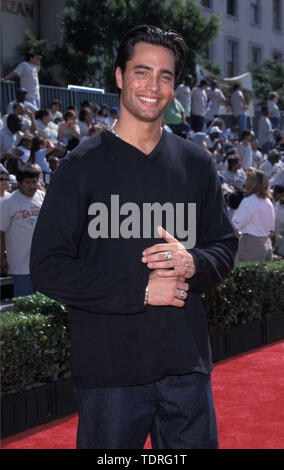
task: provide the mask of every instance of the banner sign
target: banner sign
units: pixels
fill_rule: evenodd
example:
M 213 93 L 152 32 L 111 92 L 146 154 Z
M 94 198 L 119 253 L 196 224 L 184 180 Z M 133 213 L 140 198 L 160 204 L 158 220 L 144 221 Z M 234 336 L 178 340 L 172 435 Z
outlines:
M 230 96 L 233 90 L 233 86 L 238 83 L 241 84 L 243 94 L 247 104 L 249 108 L 245 114 L 249 117 L 254 117 L 254 106 L 253 97 L 254 99 L 253 91 L 252 76 L 250 72 L 244 74 L 236 77 L 228 78 L 221 78 L 217 76 L 200 66 L 196 65 L 197 82 L 200 82 L 200 80 L 205 79 L 207 80 L 210 87 L 210 82 L 214 80 L 217 82 L 217 86 L 223 93 L 226 99 L 226 105 L 220 107 L 220 114 L 224 115 L 228 115 L 232 114 L 230 100 Z

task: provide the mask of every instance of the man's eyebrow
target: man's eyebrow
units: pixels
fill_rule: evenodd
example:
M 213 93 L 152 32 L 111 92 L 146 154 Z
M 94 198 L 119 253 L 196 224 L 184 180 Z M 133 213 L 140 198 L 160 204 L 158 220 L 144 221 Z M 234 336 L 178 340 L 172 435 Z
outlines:
M 153 70 L 153 68 L 152 67 L 141 64 L 136 66 L 135 65 L 134 69 L 140 69 Z M 160 72 L 162 73 L 166 73 L 172 76 L 174 76 L 174 73 L 166 69 L 161 69 Z

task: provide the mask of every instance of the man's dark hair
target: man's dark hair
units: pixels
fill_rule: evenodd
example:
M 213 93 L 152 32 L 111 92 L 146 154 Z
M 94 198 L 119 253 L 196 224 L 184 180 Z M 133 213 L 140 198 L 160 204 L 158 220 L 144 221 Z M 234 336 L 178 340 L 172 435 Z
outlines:
M 12 113 L 8 115 L 7 119 L 6 124 L 8 128 L 13 134 L 21 130 L 22 126 L 22 122 L 20 118 L 17 114 L 13 113 Z
M 63 116 L 64 119 L 67 123 L 68 119 L 74 119 L 76 116 L 75 112 L 70 109 L 71 110 L 66 110 Z
M 50 107 L 53 105 L 60 105 L 61 107 L 62 103 L 60 100 L 56 99 L 52 101 L 50 105 Z
M 87 110 L 85 109 L 81 109 L 80 113 L 79 114 L 79 120 L 81 121 L 85 121 L 86 116 L 89 114 Z
M 42 118 L 49 115 L 49 111 L 46 109 L 41 109 L 37 111 L 36 111 L 35 115 L 35 119 L 38 120 L 42 120 Z
M 238 155 L 230 155 L 227 159 L 228 166 L 228 170 L 231 171 L 233 169 L 234 165 L 240 162 L 240 159 Z
M 228 201 L 229 207 L 236 210 L 239 206 L 242 200 L 243 198 L 244 200 L 244 191 L 240 190 L 238 190 L 228 196 Z
M 237 83 L 233 85 L 233 91 L 239 90 L 241 88 L 241 84 L 239 83 Z
M 35 57 L 35 54 L 32 52 L 30 51 L 26 53 L 24 59 L 26 62 L 29 62 L 31 58 Z
M 157 46 L 162 46 L 173 51 L 175 58 L 175 78 L 179 78 L 185 58 L 187 47 L 184 40 L 180 35 L 173 31 L 162 31 L 158 26 L 140 25 L 130 30 L 123 38 L 119 46 L 115 64 L 115 68 L 119 66 L 123 74 L 125 70 L 127 61 L 132 59 L 134 51 L 134 46 L 138 43 L 143 42 Z
M 16 173 L 16 178 L 19 183 L 20 183 L 26 179 L 29 179 L 38 178 L 40 174 L 38 170 L 34 167 L 30 165 L 26 165 L 18 169 Z
M 247 137 L 251 135 L 252 135 L 250 130 L 248 129 L 246 129 L 242 131 L 241 136 L 241 140 L 243 140 Z

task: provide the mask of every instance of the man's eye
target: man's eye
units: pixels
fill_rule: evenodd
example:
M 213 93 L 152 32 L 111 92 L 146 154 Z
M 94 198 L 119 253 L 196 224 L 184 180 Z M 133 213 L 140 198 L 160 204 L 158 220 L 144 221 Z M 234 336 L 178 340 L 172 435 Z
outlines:
M 142 77 L 146 77 L 147 76 L 147 72 L 143 71 L 137 71 L 136 74 Z
M 171 81 L 171 77 L 167 75 L 163 76 L 160 78 L 164 81 Z

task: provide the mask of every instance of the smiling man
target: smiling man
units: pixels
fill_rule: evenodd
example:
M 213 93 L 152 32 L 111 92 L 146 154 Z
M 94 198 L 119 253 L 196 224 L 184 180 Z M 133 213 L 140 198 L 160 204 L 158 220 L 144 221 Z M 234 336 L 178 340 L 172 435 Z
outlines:
M 156 27 L 144 25 L 131 29 L 123 39 L 118 50 L 115 69 L 117 85 L 120 90 L 120 117 L 111 130 L 104 130 L 79 146 L 64 159 L 50 183 L 34 234 L 31 259 L 31 273 L 38 290 L 68 306 L 71 330 L 72 373 L 78 405 L 79 417 L 77 444 L 79 449 L 127 449 L 142 448 L 150 431 L 153 448 L 170 449 L 216 448 L 218 441 L 210 377 L 212 366 L 206 316 L 199 296 L 219 284 L 233 267 L 237 246 L 237 240 L 228 217 L 214 163 L 207 153 L 185 140 L 161 129 L 163 114 L 173 96 L 175 79 L 179 77 L 185 56 L 186 47 L 182 38 L 174 32 L 165 32 Z M 194 230 L 195 247 L 186 248 L 180 235 Z M 142 219 L 149 209 L 153 209 L 154 225 Z M 169 216 L 173 232 L 164 231 Z

